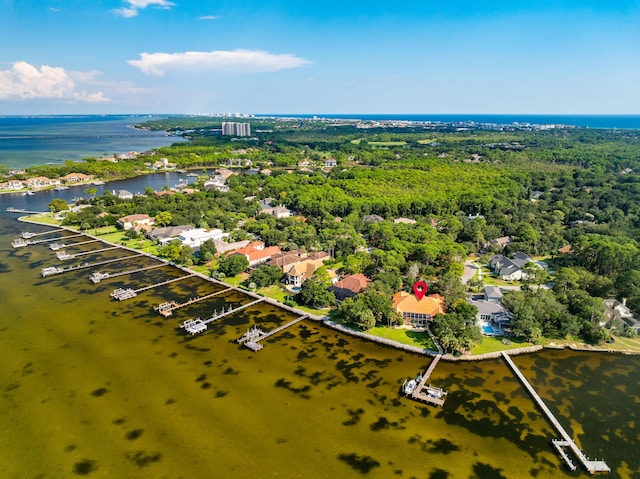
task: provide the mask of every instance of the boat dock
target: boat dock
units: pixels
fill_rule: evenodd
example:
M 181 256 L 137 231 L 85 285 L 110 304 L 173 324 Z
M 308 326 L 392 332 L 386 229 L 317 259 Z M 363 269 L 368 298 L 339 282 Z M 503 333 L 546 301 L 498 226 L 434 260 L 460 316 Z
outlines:
M 135 290 L 136 294 L 146 290 L 152 289 L 158 287 L 178 281 L 189 278 L 195 276 L 194 274 L 189 274 L 183 276 L 162 282 L 148 286 L 140 288 Z M 136 271 L 140 271 L 146 269 L 150 269 L 151 267 L 143 268 Z M 218 294 L 224 292 L 220 291 L 213 294 Z M 232 288 L 227 288 L 229 289 L 224 290 L 227 291 Z M 154 268 L 159 266 L 153 266 Z M 136 272 L 135 270 L 130 272 Z M 118 274 L 124 274 L 123 272 Z
M 299 322 L 308 317 L 308 315 L 303 315 L 295 319 L 268 332 L 266 332 L 255 326 L 247 331 L 242 337 L 238 339 L 239 343 L 243 344 L 250 349 L 257 352 L 265 346 L 259 342 L 265 339 L 280 332 L 285 329 Z
M 426 384 L 435 369 L 442 356 L 441 354 L 436 355 L 426 371 L 421 377 L 417 385 L 410 395 L 413 399 L 430 404 L 442 407 L 444 405 L 445 399 L 444 398 L 448 393 L 442 389 Z
M 88 263 L 88 262 L 75 266 L 64 268 L 48 267 L 42 269 L 42 277 L 45 277 L 60 274 L 67 272 L 84 269 L 111 263 L 124 260 L 130 259 L 144 255 L 141 253 L 127 256 L 122 258 L 117 258 L 103 261 L 95 263 Z
M 56 254 L 59 260 L 64 260 L 73 259 L 78 257 L 102 252 L 120 248 L 117 246 L 113 246 L 109 247 L 96 250 L 93 250 L 85 252 L 70 254 L 65 251 L 58 251 Z
M 565 452 L 563 448 L 567 448 L 571 450 L 576 457 L 590 474 L 594 474 L 597 472 L 610 472 L 610 469 L 604 461 L 595 460 L 591 460 L 581 451 L 567 432 L 546 405 L 542 399 L 537 393 L 506 352 L 502 351 L 502 355 L 505 360 L 514 373 L 560 435 L 563 440 L 552 440 L 552 443 L 569 468 L 573 471 L 576 467 Z
M 58 250 L 67 247 L 73 247 L 91 243 L 97 242 L 101 241 L 97 239 L 92 239 L 94 240 L 90 240 L 76 243 L 68 244 L 60 243 L 53 243 L 49 246 L 51 250 Z
M 105 279 L 114 278 L 119 276 L 131 274 L 148 270 L 167 266 L 166 262 L 159 264 L 146 267 L 139 268 L 132 270 L 115 273 L 109 273 L 95 272 L 90 275 L 89 279 L 95 284 L 99 283 L 101 280 Z
M 31 238 L 49 234 L 56 233 L 63 231 L 64 230 L 58 229 L 54 230 L 50 230 L 45 232 L 36 233 L 32 232 L 22 232 L 19 236 L 24 239 L 29 239 Z
M 28 239 L 27 242 L 28 245 L 33 245 L 50 242 L 53 242 L 75 237 L 84 236 L 84 233 L 78 233 L 80 234 L 75 234 L 66 236 L 51 238 L 47 238 L 36 240 L 32 240 Z
M 140 292 L 187 278 L 195 275 L 191 274 L 165 281 L 164 282 L 137 289 L 127 288 L 116 288 L 110 295 L 111 297 L 120 301 L 135 298 Z M 117 276 L 123 274 L 127 274 L 131 272 L 125 272 L 112 275 L 105 273 L 95 273 L 89 278 L 95 283 L 103 279 L 105 274 L 109 277 Z M 167 308 L 162 306 L 167 303 L 163 303 L 156 310 L 161 312 L 163 315 L 162 311 L 167 311 Z M 151 267 L 137 269 L 137 271 L 158 267 L 161 265 L 155 265 Z M 178 303 L 171 302 L 172 307 Z M 170 310 L 167 315 L 171 315 Z
M 227 289 L 219 291 L 200 297 L 191 298 L 191 299 L 183 303 L 178 303 L 174 301 L 165 302 L 153 308 L 154 310 L 166 317 L 171 316 L 174 310 L 182 308 L 198 302 L 202 301 L 231 290 L 233 288 L 227 288 Z M 262 301 L 262 299 L 258 300 L 245 306 L 241 306 L 234 311 L 236 311 L 256 302 Z M 218 319 L 223 315 L 219 315 L 208 320 Z M 183 277 L 165 282 L 166 283 L 185 278 Z M 148 289 L 151 287 L 147 287 L 145 288 L 141 288 L 141 290 Z M 229 311 L 228 313 L 224 313 L 224 315 L 228 314 L 233 311 Z

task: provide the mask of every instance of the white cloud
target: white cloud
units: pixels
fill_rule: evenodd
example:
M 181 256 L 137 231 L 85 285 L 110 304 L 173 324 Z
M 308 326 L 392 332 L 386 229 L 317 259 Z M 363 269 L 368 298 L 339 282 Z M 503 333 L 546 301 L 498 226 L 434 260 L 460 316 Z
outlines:
M 129 64 L 139 69 L 144 73 L 161 76 L 168 70 L 191 71 L 198 70 L 253 73 L 266 72 L 273 72 L 286 69 L 296 68 L 313 63 L 307 60 L 291 54 L 273 54 L 268 52 L 256 50 L 239 50 L 229 51 L 194 52 L 172 53 L 141 53 L 139 60 L 128 60 Z
M 206 16 L 202 16 L 198 17 L 198 20 L 215 20 L 220 19 L 220 16 L 212 15 L 204 15 Z
M 165 9 L 169 9 L 176 4 L 166 0 L 125 0 L 128 6 L 113 10 L 113 12 L 126 18 L 129 18 L 137 16 L 139 11 L 149 6 L 155 6 L 159 8 Z
M 26 62 L 15 62 L 10 70 L 0 70 L 0 100 L 21 100 L 44 99 L 61 100 L 77 102 L 96 103 L 109 101 L 101 91 L 89 92 L 85 90 L 79 90 L 73 78 L 74 76 L 80 79 L 84 78 L 95 77 L 96 72 L 67 72 L 63 68 L 44 65 L 38 68 Z

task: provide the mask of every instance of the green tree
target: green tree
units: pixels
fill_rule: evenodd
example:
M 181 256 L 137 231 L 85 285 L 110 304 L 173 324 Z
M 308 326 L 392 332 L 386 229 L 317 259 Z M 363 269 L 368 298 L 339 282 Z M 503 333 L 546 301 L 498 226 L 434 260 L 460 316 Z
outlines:
M 173 216 L 170 212 L 166 211 L 162 211 L 158 213 L 157 213 L 155 217 L 155 223 L 159 225 L 160 226 L 166 226 L 170 224 L 173 220 Z
M 313 277 L 308 279 L 304 282 L 298 295 L 298 299 L 300 303 L 314 307 L 325 307 L 335 303 L 335 297 L 334 293 L 326 289 L 325 285 L 317 279 Z
M 276 284 L 281 280 L 284 274 L 282 270 L 277 266 L 273 266 L 263 265 L 251 272 L 251 281 L 255 283 L 258 288 L 266 287 L 271 285 Z
M 61 211 L 69 210 L 69 206 L 65 200 L 58 198 L 56 198 L 49 203 L 48 207 L 51 212 L 55 214 Z
M 244 271 L 248 268 L 249 262 L 244 255 L 237 254 L 233 254 L 222 259 L 218 263 L 218 271 L 222 273 L 227 277 L 231 277 L 235 276 Z

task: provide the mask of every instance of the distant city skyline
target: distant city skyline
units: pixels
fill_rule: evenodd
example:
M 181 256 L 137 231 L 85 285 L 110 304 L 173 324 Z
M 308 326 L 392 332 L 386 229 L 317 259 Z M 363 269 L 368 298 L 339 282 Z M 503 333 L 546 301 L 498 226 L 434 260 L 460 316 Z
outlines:
M 155 0 L 44 0 L 40 2 L 0 1 L 3 28 L 0 32 L 0 115 L 53 114 L 174 113 L 240 112 L 258 114 L 332 113 L 479 114 L 640 114 L 640 1 L 501 0 L 444 2 L 431 0 L 394 2 L 354 0 L 349 2 L 276 0 L 260 2 L 235 1 Z

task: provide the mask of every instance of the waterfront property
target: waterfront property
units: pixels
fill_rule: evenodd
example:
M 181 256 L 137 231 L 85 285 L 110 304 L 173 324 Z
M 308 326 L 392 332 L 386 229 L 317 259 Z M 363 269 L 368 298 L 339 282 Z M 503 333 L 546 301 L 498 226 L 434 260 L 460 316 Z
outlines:
M 393 308 L 398 312 L 402 313 L 405 324 L 415 327 L 424 327 L 430 322 L 437 313 L 444 313 L 444 297 L 438 294 L 433 294 L 425 296 L 420 300 L 414 295 L 403 291 L 396 293 L 393 297 Z
M 575 455 L 589 473 L 593 474 L 597 472 L 610 472 L 610 468 L 604 461 L 598 460 L 591 460 L 581 451 L 567 432 L 534 389 L 509 356 L 508 353 L 503 351 L 501 355 L 543 412 L 547 417 L 558 433 L 562 436 L 562 441 L 554 440 L 553 444 L 560 454 L 563 459 L 571 470 L 576 470 L 575 466 L 568 456 L 563 451 L 563 447 L 569 448 Z

